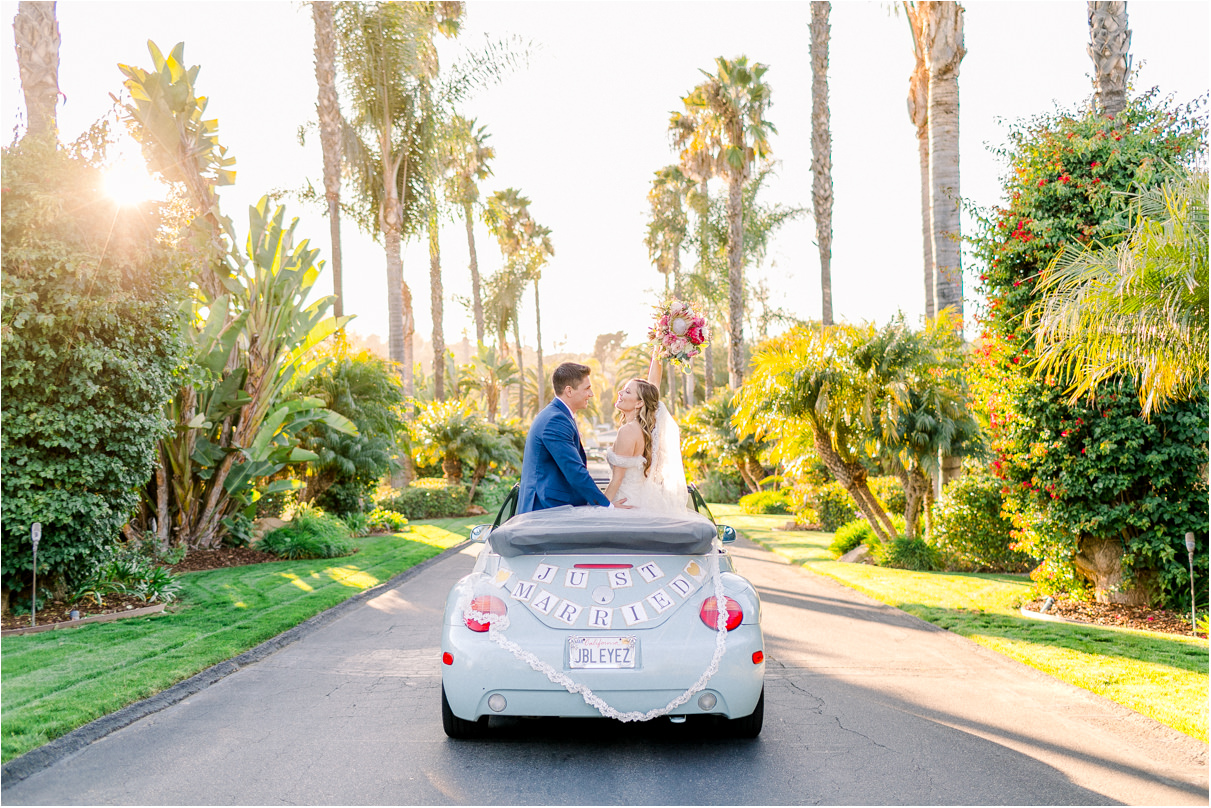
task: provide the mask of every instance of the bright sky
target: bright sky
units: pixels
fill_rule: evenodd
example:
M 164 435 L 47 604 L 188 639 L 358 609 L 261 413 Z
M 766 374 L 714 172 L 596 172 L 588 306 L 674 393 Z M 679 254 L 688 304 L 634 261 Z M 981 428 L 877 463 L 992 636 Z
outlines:
M 643 243 L 651 172 L 675 160 L 667 139 L 668 117 L 717 56 L 742 55 L 769 65 L 778 177 L 769 183 L 765 199 L 810 208 L 810 70 L 807 2 L 500 2 L 469 2 L 464 43 L 516 35 L 537 45 L 530 65 L 467 102 L 465 113 L 488 126 L 497 155 L 483 194 L 514 185 L 531 199 L 534 218 L 552 229 L 556 253 L 542 280 L 544 350 L 591 351 L 597 334 L 623 329 L 631 342 L 642 340 L 663 279 L 651 266 Z M 198 90 L 211 99 L 208 114 L 220 121 L 220 138 L 237 160 L 237 185 L 223 191 L 224 210 L 246 231 L 245 207 L 267 191 L 323 183 L 318 136 L 299 146 L 297 127 L 314 116 L 313 31 L 309 8 L 294 2 L 67 2 L 57 4 L 62 39 L 60 127 L 64 141 L 73 139 L 106 110 L 122 84 L 117 62 L 149 67 L 148 38 L 165 50 L 184 40 L 187 63 L 201 65 Z M 833 3 L 830 76 L 835 200 L 832 270 L 834 310 L 838 319 L 884 322 L 899 309 L 915 322 L 923 313 L 917 144 L 904 102 L 913 61 L 907 21 L 887 3 Z M 1005 142 L 1008 123 L 1085 100 L 1091 92 L 1086 2 L 967 2 L 966 55 L 960 72 L 962 196 L 981 207 L 998 203 L 1001 165 L 989 149 Z M 1157 86 L 1184 102 L 1205 93 L 1209 86 L 1209 5 L 1204 2 L 1134 2 L 1128 6 L 1137 89 Z M 786 226 L 757 274 L 769 280 L 777 304 L 801 318 L 820 315 L 819 266 L 811 218 Z M 382 249 L 348 222 L 343 225 L 346 312 L 358 315 L 351 330 L 386 335 L 385 267 Z M 464 224 L 452 220 L 442 233 L 446 342 L 474 333 L 472 316 L 452 296 L 470 297 Z M 415 301 L 418 336 L 431 334 L 427 245 L 420 240 L 407 246 L 404 271 Z M 12 127 L 24 116 L 10 26 L 3 61 L 3 120 Z M 321 213 L 291 201 L 287 210 L 301 218 L 298 233 L 329 254 L 328 228 Z M 476 229 L 480 271 L 488 274 L 501 264 L 499 252 L 482 223 Z M 533 295 L 527 295 L 522 339 L 534 343 Z M 975 267 L 965 267 L 968 315 L 975 311 Z M 17 3 L 2 2 L 5 19 L 12 20 Z

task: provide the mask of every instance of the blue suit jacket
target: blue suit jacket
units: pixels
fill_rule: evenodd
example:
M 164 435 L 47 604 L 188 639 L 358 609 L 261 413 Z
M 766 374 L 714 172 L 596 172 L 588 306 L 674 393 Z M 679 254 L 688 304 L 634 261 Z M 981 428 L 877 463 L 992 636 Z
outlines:
M 592 505 L 609 506 L 609 501 L 593 481 L 586 468 L 586 457 L 573 416 L 568 408 L 561 400 L 555 399 L 537 415 L 528 432 L 523 460 L 517 514 L 565 505 Z

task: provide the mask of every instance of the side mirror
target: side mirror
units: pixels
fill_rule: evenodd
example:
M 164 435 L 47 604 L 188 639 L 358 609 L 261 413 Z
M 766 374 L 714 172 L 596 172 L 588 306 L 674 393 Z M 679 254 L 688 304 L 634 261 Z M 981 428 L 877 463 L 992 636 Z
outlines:
M 470 533 L 470 540 L 476 542 L 485 542 L 488 535 L 492 529 L 492 525 L 486 524 L 481 524 L 473 527 Z
M 736 541 L 736 532 L 731 526 L 725 525 L 721 525 L 717 527 L 718 537 L 723 544 L 732 543 Z

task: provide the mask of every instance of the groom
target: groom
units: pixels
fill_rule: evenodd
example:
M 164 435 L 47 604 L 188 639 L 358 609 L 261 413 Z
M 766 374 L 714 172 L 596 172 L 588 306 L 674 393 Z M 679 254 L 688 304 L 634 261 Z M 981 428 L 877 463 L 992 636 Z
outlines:
M 609 506 L 610 502 L 594 483 L 586 468 L 586 456 L 574 418 L 575 413 L 585 408 L 593 395 L 589 366 L 566 361 L 554 370 L 552 382 L 556 398 L 537 415 L 528 432 L 522 468 L 517 514 L 565 505 L 592 505 Z

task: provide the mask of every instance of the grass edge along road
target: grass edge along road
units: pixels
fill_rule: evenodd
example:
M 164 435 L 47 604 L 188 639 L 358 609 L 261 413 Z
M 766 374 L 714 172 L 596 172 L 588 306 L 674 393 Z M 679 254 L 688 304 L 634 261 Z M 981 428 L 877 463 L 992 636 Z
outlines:
M 274 562 L 183 574 L 181 598 L 160 615 L 6 638 L 0 643 L 2 735 L 2 760 L 6 762 L 105 715 L 158 693 L 216 664 L 236 656 L 326 610 L 384 582 L 466 539 L 472 526 L 483 521 L 483 516 L 414 522 L 409 532 L 356 539 L 357 554 L 339 558 Z
M 1090 691 L 1202 741 L 1208 741 L 1208 641 L 1196 638 L 1099 626 L 1036 621 L 1020 616 L 1019 605 L 1032 599 L 1030 581 L 1022 576 L 991 574 L 925 573 L 837 562 L 827 549 L 834 535 L 820 532 L 777 530 L 793 517 L 782 515 L 749 515 L 734 506 L 711 506 L 716 518 L 740 531 L 751 540 L 794 563 L 950 631 L 1065 682 Z

